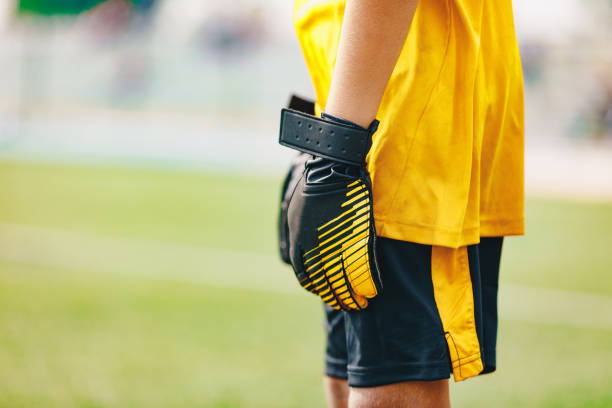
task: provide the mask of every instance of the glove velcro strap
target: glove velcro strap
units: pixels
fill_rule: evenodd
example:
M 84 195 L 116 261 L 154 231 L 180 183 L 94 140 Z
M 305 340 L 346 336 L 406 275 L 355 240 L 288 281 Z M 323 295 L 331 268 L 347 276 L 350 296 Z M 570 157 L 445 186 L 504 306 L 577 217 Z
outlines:
M 288 109 L 282 109 L 279 140 L 280 144 L 300 151 L 350 165 L 361 166 L 365 165 L 365 159 L 371 145 L 372 130 L 334 122 Z

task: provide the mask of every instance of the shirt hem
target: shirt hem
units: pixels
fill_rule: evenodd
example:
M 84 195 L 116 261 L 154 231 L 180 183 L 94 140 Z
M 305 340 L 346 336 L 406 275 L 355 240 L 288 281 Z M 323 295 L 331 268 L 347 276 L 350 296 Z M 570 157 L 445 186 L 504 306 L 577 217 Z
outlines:
M 478 244 L 481 237 L 524 235 L 524 227 L 525 221 L 524 217 L 519 218 L 497 219 L 481 220 L 480 227 L 473 227 L 460 230 L 447 230 L 439 227 L 427 225 L 409 224 L 399 222 L 378 217 L 375 217 L 375 225 L 378 236 L 403 241 L 413 242 L 421 244 L 458 248 L 464 246 Z

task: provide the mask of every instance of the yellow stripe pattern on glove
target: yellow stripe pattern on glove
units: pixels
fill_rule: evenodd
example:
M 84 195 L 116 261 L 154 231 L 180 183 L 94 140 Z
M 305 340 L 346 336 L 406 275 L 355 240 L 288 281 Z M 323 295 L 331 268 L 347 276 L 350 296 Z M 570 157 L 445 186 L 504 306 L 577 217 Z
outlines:
M 367 298 L 372 298 L 378 294 L 370 268 L 369 248 L 371 227 L 371 209 L 370 194 L 363 180 L 357 180 L 347 185 L 346 201 L 341 204 L 341 214 L 317 228 L 318 234 L 318 245 L 304 254 L 303 259 L 304 265 L 307 275 L 300 283 L 308 290 L 321 297 L 324 302 L 338 310 L 360 310 L 368 306 Z

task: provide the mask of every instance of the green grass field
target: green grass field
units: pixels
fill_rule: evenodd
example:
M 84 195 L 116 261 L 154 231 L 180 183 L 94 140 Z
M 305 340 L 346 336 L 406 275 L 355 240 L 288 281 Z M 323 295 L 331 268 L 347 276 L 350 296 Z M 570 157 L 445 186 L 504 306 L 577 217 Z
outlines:
M 0 165 L 0 407 L 324 407 L 321 385 L 323 338 L 321 306 L 314 297 L 298 289 L 290 270 L 277 261 L 275 228 L 279 180 L 172 171 L 58 165 L 3 161 Z M 527 203 L 528 236 L 506 240 L 502 269 L 501 321 L 497 373 L 452 386 L 454 407 L 612 407 L 612 204 L 591 204 L 530 198 Z

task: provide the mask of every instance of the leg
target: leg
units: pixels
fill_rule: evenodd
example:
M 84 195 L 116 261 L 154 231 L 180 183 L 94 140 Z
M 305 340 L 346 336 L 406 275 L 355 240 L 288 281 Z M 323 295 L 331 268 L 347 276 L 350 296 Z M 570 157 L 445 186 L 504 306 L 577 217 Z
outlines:
M 349 389 L 347 379 L 347 352 L 344 313 L 333 309 L 324 303 L 325 317 L 325 327 L 327 335 L 326 344 L 324 388 L 327 402 L 330 408 L 348 408 L 348 401 Z
M 346 379 L 334 378 L 335 377 L 326 376 L 324 379 L 324 386 L 326 397 L 327 403 L 329 408 L 348 408 L 349 389 L 348 384 Z
M 448 380 L 441 380 L 437 381 L 414 381 L 397 383 L 378 387 L 354 388 L 350 388 L 349 405 L 350 408 L 445 408 L 450 408 L 449 389 Z

